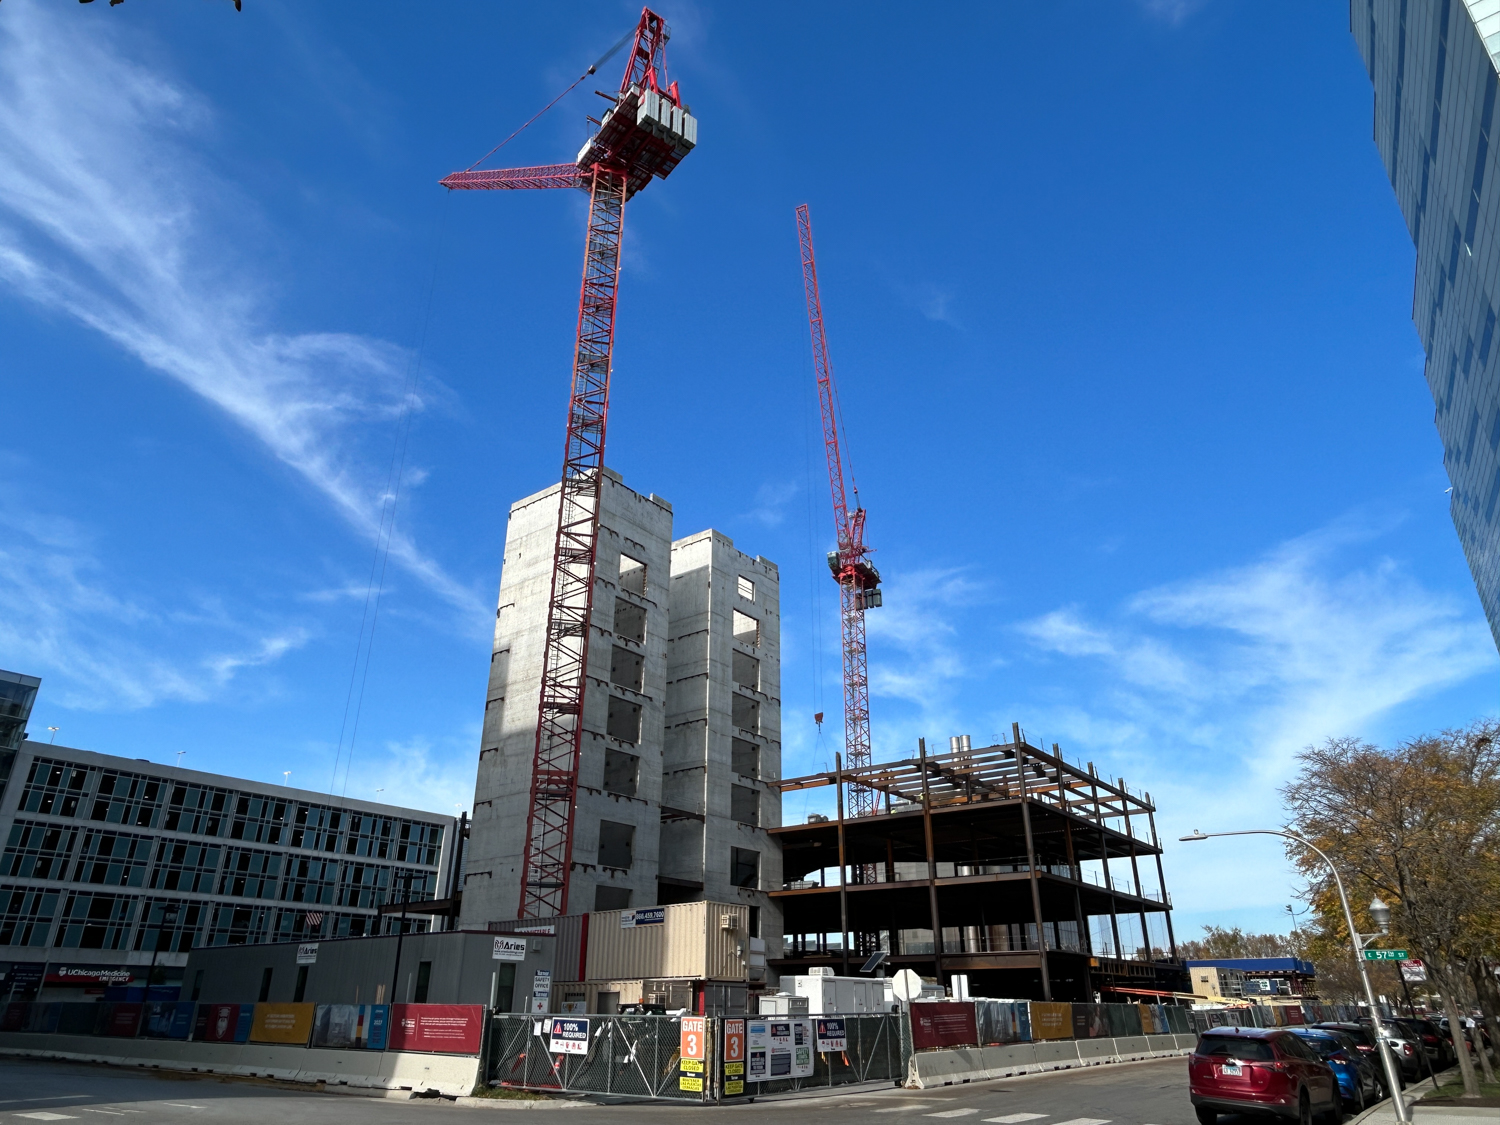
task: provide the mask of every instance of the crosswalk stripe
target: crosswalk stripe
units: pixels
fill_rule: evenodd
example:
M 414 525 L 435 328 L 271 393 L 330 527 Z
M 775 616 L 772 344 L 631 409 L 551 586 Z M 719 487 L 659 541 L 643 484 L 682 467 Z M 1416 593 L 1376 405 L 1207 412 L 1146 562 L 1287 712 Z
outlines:
M 977 1114 L 980 1110 L 972 1108 L 960 1108 L 925 1114 L 925 1116 L 939 1118 L 954 1118 L 967 1116 Z
M 1017 1113 L 984 1119 L 986 1125 L 1017 1125 L 1022 1122 L 1035 1121 L 1050 1115 L 1045 1114 L 1025 1112 L 1027 1113 Z
M 1111 1119 L 1076 1118 L 1063 1122 L 1057 1123 L 1057 1125 L 1110 1125 Z

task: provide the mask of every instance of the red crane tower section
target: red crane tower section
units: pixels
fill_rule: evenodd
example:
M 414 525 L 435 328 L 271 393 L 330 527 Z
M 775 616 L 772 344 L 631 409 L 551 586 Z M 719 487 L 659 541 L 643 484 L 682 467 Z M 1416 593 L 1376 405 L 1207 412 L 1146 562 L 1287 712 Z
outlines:
M 573 164 L 456 172 L 439 182 L 453 190 L 576 188 L 589 193 L 590 203 L 546 633 L 518 917 L 546 917 L 566 914 L 569 888 L 605 442 L 625 202 L 655 177 L 665 178 L 696 143 L 697 123 L 682 103 L 676 83 L 668 84 L 664 49 L 670 34 L 663 18 L 643 8 L 619 93 Z
M 840 436 L 842 424 L 822 313 L 809 209 L 803 204 L 796 211 L 813 356 L 834 514 L 838 549 L 828 554 L 828 564 L 840 590 L 841 630 L 845 718 L 845 764 L 851 770 L 871 763 L 865 611 L 882 605 L 879 573 L 867 557 L 874 549 L 864 542 L 866 511 L 860 505 L 851 464 L 847 489 Z M 876 812 L 877 791 L 855 784 L 850 788 L 849 815 L 868 816 Z M 846 497 L 852 492 L 855 510 L 849 511 Z

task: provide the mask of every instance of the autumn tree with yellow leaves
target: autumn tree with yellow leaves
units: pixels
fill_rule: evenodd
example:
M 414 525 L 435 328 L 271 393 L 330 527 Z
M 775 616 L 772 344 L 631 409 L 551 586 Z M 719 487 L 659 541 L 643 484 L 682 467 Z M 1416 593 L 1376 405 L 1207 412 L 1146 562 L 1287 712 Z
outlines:
M 1493 971 L 1500 953 L 1500 722 L 1485 719 L 1466 728 L 1411 739 L 1387 749 L 1352 738 L 1332 739 L 1299 755 L 1299 775 L 1283 789 L 1294 830 L 1327 853 L 1343 875 L 1360 928 L 1374 932 L 1363 905 L 1377 895 L 1392 906 L 1391 937 L 1426 962 L 1431 981 L 1438 987 L 1452 1028 L 1461 1028 L 1460 998 L 1473 991 L 1493 1033 L 1500 1008 Z M 1316 854 L 1291 844 L 1288 854 L 1310 881 L 1310 896 L 1319 920 L 1318 944 L 1350 946 L 1347 929 L 1332 879 Z M 1456 1036 L 1466 1096 L 1480 1094 L 1474 1064 Z M 1495 1081 L 1489 1058 L 1480 1050 L 1477 1055 L 1487 1081 Z

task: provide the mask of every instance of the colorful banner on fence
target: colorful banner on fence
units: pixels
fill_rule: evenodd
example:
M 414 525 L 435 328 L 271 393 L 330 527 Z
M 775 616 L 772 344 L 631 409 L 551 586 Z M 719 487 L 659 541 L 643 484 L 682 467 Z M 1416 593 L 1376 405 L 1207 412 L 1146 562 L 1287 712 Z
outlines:
M 410 1004 L 392 1005 L 389 1049 L 474 1055 L 480 1051 L 484 1010 L 480 1005 Z
M 1056 1040 L 1073 1038 L 1073 1006 L 1067 1003 L 1055 1002 L 1031 1002 L 1030 1009 L 1031 1035 L 1034 1040 Z
M 312 1038 L 312 1046 L 339 1049 L 362 1049 L 383 1050 L 386 1044 L 389 1015 L 389 1005 L 354 1005 L 317 1005 L 314 1016 Z
M 262 1003 L 255 1006 L 249 1041 L 259 1043 L 307 1046 L 311 1035 L 316 1005 L 309 1003 Z
M 978 1034 L 974 1002 L 917 1002 L 910 1005 L 910 1015 L 913 1048 L 919 1050 L 940 1047 L 978 1045 Z

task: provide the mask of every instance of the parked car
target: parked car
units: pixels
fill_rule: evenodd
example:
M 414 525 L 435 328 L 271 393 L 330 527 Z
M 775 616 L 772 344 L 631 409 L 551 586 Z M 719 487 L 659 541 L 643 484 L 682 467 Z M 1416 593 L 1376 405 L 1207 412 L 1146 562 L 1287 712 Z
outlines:
M 1352 1038 L 1337 1031 L 1312 1028 L 1290 1028 L 1291 1033 L 1309 1044 L 1333 1071 L 1338 1083 L 1341 1096 L 1349 1112 L 1359 1114 L 1369 1105 L 1382 1099 L 1384 1086 L 1369 1058 L 1359 1052 L 1356 1042 Z
M 1384 1066 L 1380 1059 L 1372 1029 L 1368 1024 L 1356 1022 L 1334 1022 L 1330 1021 L 1311 1025 L 1316 1028 L 1340 1031 L 1349 1035 L 1356 1040 L 1359 1051 L 1369 1057 L 1379 1076 L 1383 1087 L 1387 1087 Z M 1397 1067 L 1402 1089 L 1406 1085 L 1407 1067 L 1398 1046 L 1396 1052 Z M 1419 1064 L 1414 1047 L 1407 1043 L 1413 1068 Z
M 1456 1063 L 1456 1055 L 1443 1029 L 1430 1020 L 1414 1017 L 1401 1017 L 1391 1021 L 1401 1027 L 1414 1042 L 1420 1042 L 1434 1072 L 1442 1072 Z
M 1394 1020 L 1382 1020 L 1383 1028 L 1401 1071 L 1403 1082 L 1419 1080 L 1425 1072 L 1422 1056 L 1422 1046 L 1420 1038 L 1402 1027 Z M 1358 1022 L 1368 1032 L 1373 1032 L 1373 1023 L 1367 1018 L 1361 1018 Z
M 1301 1125 L 1312 1125 L 1315 1115 L 1334 1125 L 1344 1120 L 1338 1081 L 1333 1070 L 1306 1041 L 1282 1028 L 1249 1028 L 1221 1027 L 1203 1033 L 1189 1060 L 1190 1098 L 1200 1125 L 1215 1125 L 1218 1115 L 1247 1113 L 1275 1115 L 1294 1119 Z

